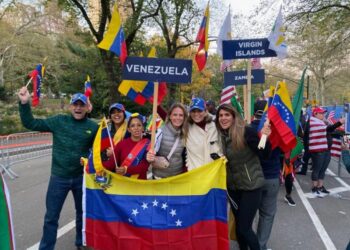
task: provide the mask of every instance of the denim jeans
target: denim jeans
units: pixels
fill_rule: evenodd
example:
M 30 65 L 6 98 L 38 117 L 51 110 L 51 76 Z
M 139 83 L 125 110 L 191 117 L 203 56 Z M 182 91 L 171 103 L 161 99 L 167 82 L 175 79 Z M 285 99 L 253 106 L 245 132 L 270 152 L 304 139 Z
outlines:
M 55 246 L 58 226 L 58 222 L 63 205 L 66 198 L 69 192 L 72 191 L 74 199 L 76 211 L 76 237 L 75 246 L 82 246 L 82 191 L 83 177 L 81 176 L 73 178 L 65 178 L 51 175 L 46 196 L 46 212 L 44 221 L 43 234 L 40 244 L 39 249 L 42 250 L 53 250 Z

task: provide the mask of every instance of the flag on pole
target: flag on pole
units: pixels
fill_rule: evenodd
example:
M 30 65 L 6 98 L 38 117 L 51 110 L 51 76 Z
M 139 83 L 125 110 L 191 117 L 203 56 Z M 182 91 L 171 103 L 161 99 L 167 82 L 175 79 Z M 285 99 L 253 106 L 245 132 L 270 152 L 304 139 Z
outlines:
M 282 8 L 282 6 L 281 6 L 277 17 L 275 21 L 274 25 L 270 34 L 268 37 L 269 43 L 270 41 L 269 48 L 269 49 L 273 50 L 276 52 L 278 59 L 282 59 L 286 58 L 287 54 L 287 45 L 285 41 L 285 32 L 286 30 L 283 23 Z
M 307 68 L 305 67 L 302 74 L 297 91 L 296 92 L 292 101 L 292 105 L 294 120 L 296 127 L 296 132 L 298 131 L 299 127 L 300 126 L 301 126 L 300 120 L 304 98 L 303 99 L 304 91 L 304 82 L 306 70 Z M 298 155 L 302 153 L 303 147 L 304 149 L 303 144 L 299 139 L 298 137 L 297 144 L 293 149 L 290 155 L 290 159 L 293 163 L 296 160 Z
M 87 78 L 84 85 L 84 95 L 89 98 L 92 96 L 92 88 L 89 75 L 87 75 Z
M 113 143 L 111 138 L 110 137 L 108 129 L 107 122 L 105 118 L 103 118 L 100 123 L 100 125 L 95 137 L 91 153 L 90 154 L 88 160 L 88 164 L 84 165 L 87 172 L 90 173 L 95 173 L 95 172 L 99 173 L 103 171 L 103 167 L 101 155 L 101 152 L 112 146 Z
M 337 158 L 339 160 L 341 156 L 342 146 L 341 148 L 342 144 L 342 139 L 340 138 L 332 138 L 331 152 L 331 156 Z
M 294 120 L 292 107 L 287 87 L 285 82 L 278 82 L 276 90 L 272 102 L 268 110 L 268 117 L 271 123 L 271 130 L 270 141 L 273 148 L 280 147 L 283 152 L 288 152 L 295 147 L 297 142 L 296 137 L 296 126 Z
M 33 107 L 37 106 L 40 102 L 41 90 L 41 82 L 44 75 L 45 70 L 45 66 L 41 65 L 43 64 L 38 64 L 34 70 L 29 74 L 30 79 L 32 80 L 33 86 L 33 90 L 32 105 Z
M 223 89 L 222 89 L 220 101 L 220 104 L 229 103 L 230 103 L 233 96 L 237 96 L 237 100 L 239 100 L 236 90 L 235 86 L 231 85 L 232 86 L 228 86 Z
M 11 206 L 10 201 L 10 197 L 8 189 L 2 174 L 0 171 L 0 226 L 0 249 L 3 250 L 14 250 L 15 248 L 15 241 L 12 221 Z
M 183 174 L 159 180 L 140 180 L 129 178 L 107 171 L 103 175 L 104 183 L 96 182 L 96 174 L 84 173 L 83 201 L 83 245 L 97 249 L 133 250 L 138 249 L 203 249 L 204 244 L 206 249 L 229 249 L 227 217 L 226 177 L 225 160 L 221 158 L 211 163 Z
M 237 99 L 236 95 L 233 95 L 231 99 L 231 104 L 239 113 L 242 117 L 243 119 L 244 117 L 244 112 L 242 107 L 240 103 Z
M 199 46 L 196 56 L 195 54 L 195 58 L 199 71 L 203 70 L 206 64 L 208 53 L 209 43 L 208 39 L 209 19 L 209 1 L 208 3 L 201 24 L 199 31 L 197 35 L 196 42 L 199 42 Z
M 222 58 L 223 52 L 222 44 L 223 40 L 230 40 L 232 39 L 231 30 L 231 15 L 230 8 L 229 6 L 229 10 L 220 29 L 217 41 L 217 54 L 219 54 Z M 233 60 L 224 60 L 221 64 L 220 68 L 222 72 L 223 71 L 233 63 Z
M 334 105 L 333 109 L 330 111 L 329 112 L 327 118 L 328 123 L 331 124 L 335 124 L 336 122 L 335 116 L 336 112 L 336 105 Z
M 109 50 L 115 53 L 119 58 L 122 65 L 124 65 L 125 61 L 127 57 L 127 50 L 124 32 L 121 21 L 120 14 L 119 15 L 117 4 L 115 4 L 113 10 L 111 21 L 110 21 L 108 29 L 103 39 L 98 45 L 98 47 L 105 50 Z

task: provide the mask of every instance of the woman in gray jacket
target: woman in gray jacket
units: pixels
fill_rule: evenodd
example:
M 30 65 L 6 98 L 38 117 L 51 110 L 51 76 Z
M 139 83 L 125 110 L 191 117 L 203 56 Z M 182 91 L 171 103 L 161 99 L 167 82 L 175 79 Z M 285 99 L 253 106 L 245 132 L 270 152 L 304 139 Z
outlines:
M 185 159 L 184 156 L 185 155 L 184 150 L 185 150 L 184 141 L 185 122 L 188 116 L 185 107 L 179 103 L 174 103 L 171 107 L 167 115 L 165 125 L 157 132 L 156 145 L 156 155 L 152 152 L 148 152 L 147 156 L 147 160 L 152 164 L 152 173 L 154 179 L 164 178 L 177 175 L 184 172 Z
M 237 239 L 241 250 L 249 249 L 254 250 L 259 250 L 260 246 L 256 235 L 252 229 L 253 220 L 260 203 L 262 187 L 265 181 L 258 155 L 262 153 L 262 156 L 268 157 L 270 152 L 270 144 L 267 142 L 265 149 L 260 151 L 258 148 L 259 138 L 257 132 L 252 128 L 247 126 L 239 113 L 229 104 L 223 104 L 218 108 L 216 116 L 216 125 L 220 134 L 223 152 L 228 160 L 227 165 L 227 186 L 231 208 L 236 220 L 236 227 Z M 271 132 L 267 124 L 261 131 L 264 134 L 269 135 Z

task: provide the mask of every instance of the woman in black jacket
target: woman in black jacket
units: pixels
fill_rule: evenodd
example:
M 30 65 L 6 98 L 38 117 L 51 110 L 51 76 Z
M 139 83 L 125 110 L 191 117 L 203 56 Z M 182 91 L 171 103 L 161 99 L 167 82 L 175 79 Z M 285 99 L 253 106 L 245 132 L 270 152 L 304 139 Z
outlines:
M 254 250 L 259 250 L 260 248 L 257 236 L 252 229 L 252 223 L 260 202 L 261 196 L 261 188 L 265 181 L 258 155 L 268 158 L 271 150 L 268 142 L 263 150 L 258 149 L 259 138 L 255 129 L 247 126 L 237 111 L 230 104 L 223 104 L 218 109 L 216 115 L 216 125 L 221 137 L 222 148 L 225 156 L 228 160 L 227 165 L 227 186 L 232 212 L 235 214 L 237 239 L 241 250 L 249 249 Z M 261 133 L 268 135 L 272 132 L 267 124 L 261 129 Z

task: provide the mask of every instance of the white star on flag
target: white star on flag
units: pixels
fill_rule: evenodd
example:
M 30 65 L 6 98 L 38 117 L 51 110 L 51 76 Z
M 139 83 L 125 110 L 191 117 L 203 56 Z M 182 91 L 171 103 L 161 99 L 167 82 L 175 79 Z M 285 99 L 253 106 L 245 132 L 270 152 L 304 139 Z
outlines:
M 176 224 L 176 226 L 182 226 L 182 221 L 180 221 L 179 219 L 175 222 Z
M 148 208 L 148 204 L 147 203 L 143 203 L 141 207 L 142 207 L 144 210 Z
M 171 209 L 170 215 L 171 213 L 172 217 L 176 215 L 176 210 L 175 209 Z
M 153 204 L 153 206 L 158 206 L 158 201 L 156 199 L 152 202 Z
M 138 213 L 139 213 L 137 209 L 132 209 L 132 215 L 134 215 L 136 217 Z
M 166 210 L 167 206 L 168 207 L 167 203 L 163 203 L 162 205 L 162 209 Z

